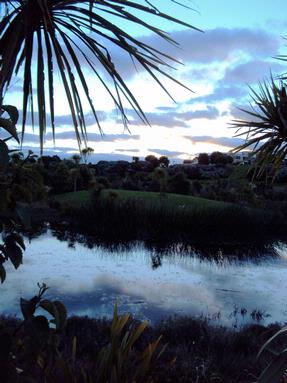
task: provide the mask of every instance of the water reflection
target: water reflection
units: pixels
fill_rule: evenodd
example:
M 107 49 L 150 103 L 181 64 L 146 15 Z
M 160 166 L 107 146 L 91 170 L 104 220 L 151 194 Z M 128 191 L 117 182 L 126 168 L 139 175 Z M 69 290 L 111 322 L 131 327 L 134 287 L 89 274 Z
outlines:
M 285 299 L 287 288 L 287 281 L 285 277 L 287 269 L 287 248 L 284 243 L 248 244 L 185 245 L 175 244 L 167 248 L 153 243 L 145 245 L 141 242 L 103 246 L 94 238 L 59 230 L 47 230 L 46 233 L 28 241 L 22 268 L 18 271 L 9 270 L 9 279 L 1 288 L 0 312 L 8 314 L 19 314 L 18 305 L 20 295 L 28 298 L 34 294 L 38 282 L 43 282 L 51 287 L 49 293 L 52 298 L 63 300 L 71 314 L 97 316 L 111 316 L 114 302 L 118 300 L 122 311 L 131 312 L 139 318 L 155 321 L 167 315 L 188 315 L 208 317 L 215 323 L 235 326 L 252 321 L 259 321 L 266 323 L 276 321 L 285 321 L 287 307 Z
M 144 242 L 145 248 L 151 253 L 151 263 L 153 268 L 161 267 L 162 258 L 167 257 L 183 257 L 190 256 L 218 263 L 225 263 L 236 262 L 240 260 L 249 260 L 262 262 L 262 258 L 275 258 L 279 256 L 278 250 L 280 247 L 285 248 L 285 242 L 272 240 L 267 240 L 239 242 L 209 242 L 205 239 L 203 242 L 196 239 L 191 239 L 191 243 L 161 243 L 148 240 Z M 53 229 L 52 233 L 58 240 L 67 242 L 68 246 L 71 248 L 75 247 L 75 244 L 79 243 L 90 249 L 98 246 L 102 246 L 113 252 L 117 252 L 123 250 L 131 250 L 137 245 L 142 243 L 142 241 L 132 241 L 124 243 L 113 240 L 108 242 L 104 242 L 100 239 L 96 237 L 78 233 L 67 230 L 61 230 Z

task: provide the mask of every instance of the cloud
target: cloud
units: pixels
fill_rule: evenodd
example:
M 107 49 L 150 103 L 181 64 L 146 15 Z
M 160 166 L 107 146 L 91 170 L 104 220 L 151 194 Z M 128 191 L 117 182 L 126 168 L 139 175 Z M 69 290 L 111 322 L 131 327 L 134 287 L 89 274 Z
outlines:
M 115 149 L 115 152 L 121 152 L 119 153 L 124 152 L 122 153 L 128 152 L 135 153 L 133 152 L 137 153 L 141 151 L 138 149 L 125 149 L 119 148 L 121 149 Z
M 141 135 L 123 134 L 104 134 L 102 135 L 98 133 L 88 133 L 88 143 L 90 144 L 93 142 L 114 142 L 118 141 L 139 140 Z M 76 140 L 75 131 L 68 131 L 56 133 L 56 143 L 58 139 L 59 140 Z M 24 143 L 39 143 L 39 134 L 25 133 L 24 138 Z M 51 132 L 50 132 L 45 135 L 45 142 L 51 141 L 53 140 L 53 136 Z M 6 137 L 5 132 L 0 131 L 0 139 Z
M 204 34 L 190 29 L 186 29 L 181 31 L 173 31 L 170 35 L 179 45 L 170 44 L 155 34 L 146 36 L 139 37 L 138 40 L 153 47 L 158 50 L 164 52 L 185 64 L 190 63 L 200 63 L 204 64 L 218 61 L 222 61 L 228 58 L 232 53 L 241 51 L 251 55 L 256 58 L 272 56 L 276 55 L 281 44 L 280 36 L 274 35 L 263 30 L 259 29 L 255 30 L 246 28 L 236 28 L 232 29 L 226 28 L 217 28 L 208 30 Z M 124 78 L 129 79 L 138 73 L 145 70 L 135 59 L 135 66 L 127 54 L 117 47 L 108 41 L 104 41 L 105 46 L 108 48 L 113 62 L 118 70 Z M 167 59 L 164 59 L 177 68 L 178 64 L 173 63 Z M 197 74 L 200 78 L 205 75 L 198 70 Z M 81 64 L 86 65 L 84 59 Z
M 163 149 L 155 148 L 157 149 L 151 148 L 147 150 L 154 153 L 155 153 L 161 156 L 174 157 L 178 157 L 179 155 L 186 154 L 185 152 L 177 151 L 172 151 Z
M 261 60 L 255 60 L 240 64 L 233 68 L 226 70 L 225 75 L 221 83 L 254 83 L 259 81 L 263 78 L 269 75 L 271 71 L 277 73 L 282 72 L 286 69 L 282 64 Z
M 244 110 L 249 111 L 256 114 L 257 110 L 260 114 L 260 111 L 255 108 L 253 110 L 252 107 L 249 105 L 239 105 L 237 106 L 231 106 L 229 112 L 233 119 L 237 120 L 258 121 L 258 119 L 254 116 L 249 115 L 248 113 L 244 112 Z
M 229 57 L 231 53 L 241 51 L 249 54 L 257 58 L 261 57 L 264 58 L 276 55 L 281 44 L 280 37 L 272 34 L 260 29 L 255 30 L 244 28 L 236 28 L 232 29 L 224 28 L 215 28 L 217 29 L 208 30 L 204 33 L 199 33 L 192 30 L 185 30 L 173 32 L 171 36 L 174 40 L 178 42 L 182 48 L 178 48 L 165 42 L 158 36 L 154 35 L 142 38 L 143 41 L 163 51 L 168 51 L 169 54 L 185 63 L 187 62 L 200 63 L 208 63 L 225 60 Z
M 193 143 L 203 143 L 214 144 L 223 146 L 228 147 L 232 147 L 232 148 L 236 147 L 245 143 L 245 140 L 240 138 L 234 137 L 222 137 L 202 136 L 185 136 L 183 137 L 189 140 Z
M 71 114 L 67 114 L 69 115 L 57 115 L 55 116 L 55 120 L 56 130 L 58 127 L 69 126 L 73 126 L 73 120 Z M 96 124 L 96 120 L 92 112 L 91 111 L 85 114 L 84 113 L 85 117 L 86 127 L 91 126 Z M 97 116 L 100 122 L 102 122 L 108 119 L 111 114 L 102 110 L 99 110 L 95 112 L 97 112 Z M 27 113 L 26 125 L 32 125 L 32 117 L 30 112 Z M 37 111 L 34 111 L 34 121 L 36 128 L 38 124 L 39 115 Z M 47 126 L 51 125 L 50 124 L 51 118 L 50 113 L 47 112 L 46 115 Z M 18 110 L 19 114 L 19 120 L 17 121 L 22 121 L 22 117 L 23 113 L 22 110 Z
M 189 127 L 188 121 L 195 119 L 208 119 L 213 120 L 220 116 L 219 110 L 215 106 L 211 106 L 207 105 L 206 109 L 202 109 L 191 111 L 182 112 L 177 108 L 157 108 L 158 112 L 149 112 L 145 113 L 146 116 L 150 124 L 156 126 L 160 126 L 169 128 L 176 127 Z M 131 124 L 137 126 L 142 126 L 143 122 L 134 118 L 136 118 L 136 114 L 132 110 L 128 110 L 128 115 L 131 120 Z
M 72 152 L 78 152 L 78 148 L 72 147 L 54 146 L 56 147 L 50 148 L 44 148 L 43 151 L 43 155 L 57 155 L 61 157 L 67 157 L 72 156 Z M 26 144 L 21 147 L 23 148 L 17 148 L 17 149 L 27 155 L 28 151 L 28 150 L 32 150 L 33 154 L 40 155 L 40 150 L 39 148 L 32 145 Z
M 117 153 L 93 153 L 89 155 L 88 162 L 95 163 L 103 160 L 108 161 L 116 161 L 121 160 L 132 161 L 132 156 L 127 154 Z M 77 149 L 70 147 L 61 147 L 57 146 L 54 148 L 44 148 L 43 155 L 48 156 L 58 155 L 59 157 L 68 159 L 72 157 L 73 153 L 80 153 Z M 28 150 L 32 150 L 35 155 L 40 155 L 39 149 L 29 145 L 24 145 L 21 151 L 26 155 L 28 152 Z M 138 152 L 135 148 L 134 152 Z M 127 152 L 129 150 L 124 150 Z
M 194 119 L 199 119 L 203 118 L 210 119 L 216 119 L 220 115 L 219 111 L 216 107 L 212 106 L 207 106 L 207 108 L 205 109 L 193 111 L 190 111 L 182 113 L 178 113 L 179 118 L 183 119 L 186 121 L 188 121 Z
M 206 31 L 204 34 L 199 34 L 191 30 L 186 30 L 172 33 L 172 37 L 179 42 L 183 49 L 178 51 L 179 53 L 175 56 L 185 61 L 207 63 L 227 59 L 231 52 L 242 51 L 252 54 L 252 57 L 264 57 L 273 55 L 277 53 L 280 46 L 280 40 L 278 36 L 275 36 L 262 30 L 256 30 L 244 28 L 236 28 L 232 29 L 224 28 L 218 28 Z M 153 42 L 153 38 L 149 41 Z
M 212 103 L 216 103 L 225 100 L 237 100 L 244 98 L 248 96 L 248 92 L 247 91 L 246 86 L 239 85 L 235 84 L 227 84 L 219 81 L 211 94 L 207 95 L 193 98 L 188 101 L 189 104 L 192 104 L 196 102 Z

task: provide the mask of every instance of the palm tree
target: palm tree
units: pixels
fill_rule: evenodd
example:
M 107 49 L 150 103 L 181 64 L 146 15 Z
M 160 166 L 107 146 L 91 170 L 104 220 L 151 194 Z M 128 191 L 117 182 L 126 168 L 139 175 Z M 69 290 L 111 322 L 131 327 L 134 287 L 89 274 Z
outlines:
M 277 84 L 271 76 L 271 81 L 265 81 L 259 84 L 258 92 L 251 88 L 251 95 L 254 105 L 251 110 L 240 109 L 246 113 L 246 119 L 238 120 L 234 120 L 232 126 L 237 129 L 236 137 L 245 137 L 245 143 L 235 148 L 234 151 L 237 152 L 246 149 L 252 149 L 252 154 L 256 156 L 255 166 L 257 171 L 254 173 L 260 177 L 266 170 L 266 168 L 272 164 L 275 171 L 274 177 L 281 164 L 287 155 L 287 102 L 286 85 L 281 81 Z
M 51 128 L 55 139 L 54 75 L 58 71 L 64 88 L 79 145 L 86 144 L 86 131 L 85 116 L 79 90 L 83 90 L 100 132 L 101 126 L 89 90 L 89 86 L 84 75 L 81 62 L 85 63 L 106 90 L 120 113 L 124 126 L 127 127 L 128 121 L 123 104 L 124 98 L 143 122 L 148 123 L 146 116 L 119 71 L 106 44 L 113 44 L 119 49 L 127 53 L 133 61 L 139 63 L 164 90 L 168 93 L 158 75 L 163 75 L 179 84 L 167 70 L 176 59 L 133 37 L 122 25 L 132 24 L 149 30 L 172 44 L 177 44 L 166 32 L 158 28 L 149 18 L 157 20 L 163 19 L 182 26 L 197 29 L 189 24 L 161 11 L 152 2 L 159 4 L 159 0 L 88 0 L 84 1 L 74 0 L 3 0 L 5 11 L 0 21 L 0 56 L 1 60 L 0 83 L 0 101 L 9 87 L 11 81 L 17 74 L 20 68 L 23 68 L 22 140 L 27 120 L 27 114 L 30 110 L 33 127 L 35 118 L 35 94 L 37 102 L 38 121 L 41 151 L 44 143 L 44 136 L 47 125 L 47 112 L 50 113 Z M 103 70 L 113 83 L 113 88 L 104 81 L 102 74 Z M 166 0 L 166 4 L 171 2 L 183 6 L 186 0 Z M 36 57 L 36 80 L 35 82 L 31 66 Z
M 90 147 L 85 147 L 87 148 L 83 148 L 81 151 L 81 154 L 84 158 L 85 164 L 87 161 L 87 157 L 91 155 L 94 151 L 94 149 Z

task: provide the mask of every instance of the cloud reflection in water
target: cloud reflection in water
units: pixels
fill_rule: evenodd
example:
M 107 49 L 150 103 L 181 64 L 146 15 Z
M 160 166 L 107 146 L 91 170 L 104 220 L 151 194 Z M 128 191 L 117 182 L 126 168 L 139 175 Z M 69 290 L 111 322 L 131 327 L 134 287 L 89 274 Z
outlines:
M 131 312 L 138 318 L 146 318 L 154 321 L 169 315 L 216 316 L 220 311 L 220 324 L 233 325 L 238 321 L 250 320 L 250 313 L 254 310 L 272 314 L 272 318 L 264 318 L 265 323 L 273 321 L 285 321 L 287 281 L 285 277 L 287 269 L 287 248 L 283 246 L 278 250 L 279 256 L 263 258 L 259 261 L 245 260 L 219 263 L 198 257 L 194 250 L 187 252 L 181 250 L 179 255 L 174 251 L 161 253 L 147 248 L 142 244 L 138 243 L 128 248 L 120 247 L 117 251 L 100 246 L 88 248 L 79 242 L 69 248 L 66 241 L 59 241 L 50 232 L 33 240 L 27 246 L 22 267 L 16 271 L 11 267 L 7 268 L 8 279 L 1 287 L 0 312 L 7 314 L 19 314 L 19 296 L 29 298 L 35 294 L 38 282 L 50 285 L 49 295 L 55 299 L 64 300 L 70 314 L 111 317 L 114 302 L 118 300 L 121 312 Z M 162 265 L 152 269 L 152 259 L 155 255 L 160 258 Z M 245 307 L 248 315 L 237 318 L 239 311 Z

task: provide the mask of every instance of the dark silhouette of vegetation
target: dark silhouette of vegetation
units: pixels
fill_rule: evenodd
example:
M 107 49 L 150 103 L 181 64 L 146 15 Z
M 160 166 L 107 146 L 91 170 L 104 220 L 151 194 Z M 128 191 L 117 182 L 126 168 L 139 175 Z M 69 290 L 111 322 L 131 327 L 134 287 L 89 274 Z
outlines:
M 209 163 L 209 157 L 207 153 L 200 153 L 198 157 L 198 163 L 201 165 L 208 165 Z
M 21 169 L 15 163 L 19 162 L 22 164 L 32 156 L 31 152 L 22 162 L 20 154 L 16 159 L 14 154 L 12 165 L 16 167 L 17 171 L 14 170 L 11 175 L 8 171 L 9 165 L 9 153 L 11 153 L 6 143 L 8 141 L 12 138 L 19 142 L 19 141 L 16 129 L 16 124 L 18 120 L 18 112 L 16 108 L 10 105 L 0 105 L 0 128 L 4 130 L 8 136 L 6 139 L 1 139 L 0 142 L 0 226 L 3 241 L 0 245 L 0 282 L 3 283 L 6 278 L 6 270 L 3 264 L 7 261 L 11 261 L 16 270 L 22 262 L 23 252 L 26 249 L 22 238 L 18 233 L 16 229 L 16 222 L 22 214 L 21 208 L 17 204 L 17 199 L 21 198 L 20 184 L 23 180 L 23 173 L 19 173 Z M 20 192 L 20 197 L 16 192 Z
M 30 0 L 26 1 L 14 0 L 4 0 L 4 14 L 1 19 L 0 40 L 1 73 L 0 80 L 0 98 L 1 104 L 5 92 L 21 67 L 23 67 L 23 100 L 22 139 L 27 121 L 29 107 L 34 127 L 35 115 L 34 98 L 37 98 L 40 147 L 42 151 L 47 124 L 47 114 L 49 110 L 52 132 L 55 137 L 55 104 L 54 100 L 55 74 L 59 74 L 64 93 L 70 109 L 71 119 L 79 145 L 87 143 L 86 119 L 80 94 L 81 89 L 97 125 L 101 131 L 100 121 L 91 94 L 91 88 L 83 71 L 82 60 L 103 87 L 119 112 L 124 126 L 128 126 L 128 120 L 124 106 L 127 103 L 144 123 L 148 123 L 146 116 L 121 73 L 109 47 L 110 44 L 114 45 L 132 60 L 140 65 L 160 86 L 172 98 L 162 82 L 161 74 L 187 89 L 167 71 L 176 60 L 169 55 L 134 37 L 123 25 L 133 24 L 157 35 L 163 40 L 172 44 L 177 44 L 168 34 L 157 26 L 157 21 L 166 20 L 171 23 L 195 29 L 192 25 L 163 11 L 166 5 L 160 7 L 147 0 L 124 1 L 120 0 L 103 0 L 99 2 L 94 0 L 80 1 L 68 0 L 64 1 L 56 0 Z M 37 80 L 32 83 L 33 78 L 31 65 L 35 50 L 37 59 Z M 185 2 L 172 2 L 179 6 L 186 6 Z M 108 78 L 109 82 L 103 77 L 103 73 Z
M 208 238 L 226 239 L 237 238 L 275 235 L 282 236 L 286 233 L 286 223 L 284 214 L 282 210 L 275 212 L 262 209 L 253 209 L 232 204 L 224 206 L 202 207 L 189 207 L 184 205 L 174 206 L 170 205 L 168 197 L 164 199 L 159 198 L 158 203 L 147 203 L 134 199 L 121 199 L 116 194 L 113 196 L 108 194 L 105 198 L 98 196 L 90 202 L 79 207 L 66 205 L 63 209 L 66 218 L 74 228 L 87 231 L 98 238 L 109 239 L 111 231 L 121 241 L 140 239 L 148 239 L 161 240 L 165 238 L 171 238 L 175 241 L 185 241 L 191 238 L 203 238 L 208 234 Z
M 128 368 L 122 370 L 124 376 L 133 376 L 136 370 L 138 358 L 149 344 L 154 344 L 154 339 L 162 338 L 168 345 L 164 352 L 157 358 L 162 347 L 156 351 L 148 374 L 143 382 L 150 382 L 149 377 L 156 383 L 173 383 L 177 381 L 185 383 L 195 382 L 202 383 L 208 383 L 215 380 L 225 383 L 253 383 L 260 374 L 265 365 L 263 361 L 257 361 L 255 357 L 263 342 L 267 341 L 268 337 L 279 329 L 279 325 L 272 325 L 267 328 L 259 325 L 252 325 L 237 331 L 214 326 L 206 320 L 182 317 L 164 320 L 153 327 L 146 327 L 134 344 L 133 349 L 128 354 L 129 362 L 124 364 Z M 24 326 L 21 321 L 13 318 L 0 318 L 0 358 L 1 365 L 6 367 L 1 370 L 2 377 L 9 374 L 11 380 L 5 380 L 9 383 L 25 382 L 28 377 L 37 378 L 37 382 L 47 381 L 52 382 L 65 381 L 86 382 L 84 376 L 89 376 L 93 382 L 101 382 L 105 380 L 97 380 L 97 373 L 101 367 L 97 362 L 101 354 L 101 350 L 106 352 L 111 345 L 111 332 L 112 322 L 105 319 L 95 319 L 84 317 L 72 317 L 67 319 L 65 327 L 57 333 L 58 345 L 58 354 L 49 360 L 48 353 L 37 363 L 34 359 L 23 357 L 23 349 L 16 343 L 16 339 L 26 342 L 25 333 L 30 333 L 31 329 Z M 129 318 L 125 327 L 116 340 L 122 339 L 127 330 L 136 331 L 140 323 Z M 7 346 L 14 352 L 15 360 L 6 351 Z M 114 355 L 114 362 L 118 362 L 118 355 Z M 11 334 L 17 334 L 11 342 Z
M 247 148 L 251 148 L 254 156 L 256 154 L 256 160 L 254 164 L 255 171 L 253 176 L 260 177 L 266 173 L 270 173 L 270 167 L 274 170 L 271 174 L 272 181 L 276 179 L 277 172 L 284 160 L 287 154 L 286 142 L 287 136 L 287 102 L 286 87 L 284 83 L 277 84 L 271 76 L 270 82 L 266 81 L 259 83 L 259 90 L 257 91 L 251 88 L 251 95 L 254 105 L 251 110 L 243 110 L 246 114 L 246 119 L 236 120 L 233 123 L 233 127 L 237 129 L 236 136 L 247 136 L 246 142 L 234 149 L 235 152 L 243 150 Z
M 145 345 L 141 342 L 140 347 L 136 347 L 139 340 L 148 325 L 147 321 L 137 323 L 131 319 L 129 313 L 119 317 L 116 304 L 114 309 L 113 320 L 107 324 L 110 334 L 102 330 L 98 339 L 94 335 L 83 341 L 82 335 L 91 329 L 89 325 L 82 329 L 82 334 L 74 330 L 72 338 L 70 338 L 73 321 L 67 326 L 67 312 L 65 307 L 60 301 L 44 299 L 48 287 L 44 284 L 39 286 L 39 293 L 30 300 L 21 299 L 20 304 L 23 317 L 23 321 L 0 318 L 0 380 L 4 383 L 9 383 L 33 381 L 42 382 L 92 382 L 99 383 L 129 381 L 141 383 L 146 383 L 154 381 L 154 370 L 166 346 L 160 344 L 161 336 Z M 90 342 L 94 342 L 89 352 L 87 346 Z
M 168 188 L 169 192 L 173 193 L 184 194 L 189 194 L 190 188 L 190 182 L 187 178 L 187 177 L 184 172 L 180 172 L 170 177 L 170 178 L 168 181 Z
M 225 165 L 233 162 L 233 158 L 229 155 L 228 154 L 217 151 L 216 152 L 212 152 L 209 157 L 209 160 L 211 164 L 221 165 Z

